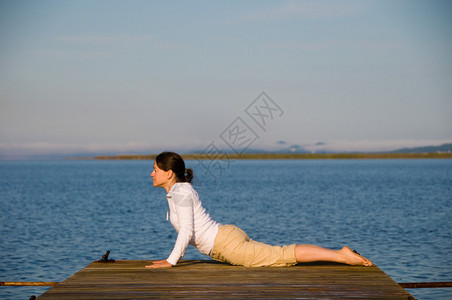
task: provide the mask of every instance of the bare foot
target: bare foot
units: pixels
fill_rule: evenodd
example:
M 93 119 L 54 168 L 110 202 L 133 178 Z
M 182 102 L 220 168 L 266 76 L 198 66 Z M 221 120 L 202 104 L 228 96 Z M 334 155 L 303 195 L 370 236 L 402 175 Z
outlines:
M 355 265 L 372 266 L 373 264 L 371 261 L 354 252 L 348 247 L 344 247 L 339 251 L 344 257 L 345 263 L 351 265 Z

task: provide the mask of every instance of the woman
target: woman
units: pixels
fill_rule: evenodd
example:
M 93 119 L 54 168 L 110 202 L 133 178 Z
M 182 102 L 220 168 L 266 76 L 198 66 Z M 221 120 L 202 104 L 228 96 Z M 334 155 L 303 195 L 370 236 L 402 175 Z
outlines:
M 242 230 L 233 225 L 223 225 L 213 221 L 202 205 L 197 193 L 192 186 L 193 173 L 191 169 L 186 169 L 185 164 L 181 156 L 172 152 L 163 152 L 156 157 L 154 164 L 154 169 L 151 175 L 154 187 L 161 187 L 166 190 L 169 209 L 170 221 L 178 233 L 175 245 L 169 257 L 164 260 L 155 261 L 145 268 L 166 268 L 174 266 L 183 256 L 189 244 L 193 245 L 204 254 L 216 260 L 236 265 L 242 265 L 248 267 L 273 266 L 290 266 L 302 262 L 328 261 L 354 265 L 372 266 L 372 262 L 346 247 L 339 250 L 333 250 L 311 245 L 272 246 L 251 240 Z

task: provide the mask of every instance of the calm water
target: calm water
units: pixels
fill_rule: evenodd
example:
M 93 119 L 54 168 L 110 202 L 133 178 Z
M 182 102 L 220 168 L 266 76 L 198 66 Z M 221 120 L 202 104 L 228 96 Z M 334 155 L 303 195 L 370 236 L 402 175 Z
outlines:
M 234 161 L 221 173 L 208 174 L 197 161 L 188 161 L 188 165 L 194 169 L 196 180 L 194 184 L 212 217 L 223 224 L 236 224 L 242 228 L 254 239 L 273 244 L 306 243 L 335 248 L 347 245 L 369 258 L 397 282 L 440 281 L 452 281 L 452 207 L 452 160 L 265 160 L 261 161 Z M 52 162 L 0 162 L 0 254 L 0 281 L 62 281 L 111 249 L 111 259 L 164 259 L 171 251 L 176 235 L 170 223 L 165 220 L 167 207 L 164 189 L 155 189 L 149 176 L 153 161 L 56 161 Z M 38 288 L 0 287 L 0 299 L 27 299 L 32 295 L 41 295 L 48 287 Z M 444 289 L 414 289 L 409 290 L 417 299 L 452 299 L 452 288 Z M 207 258 L 193 248 L 189 248 L 184 259 Z

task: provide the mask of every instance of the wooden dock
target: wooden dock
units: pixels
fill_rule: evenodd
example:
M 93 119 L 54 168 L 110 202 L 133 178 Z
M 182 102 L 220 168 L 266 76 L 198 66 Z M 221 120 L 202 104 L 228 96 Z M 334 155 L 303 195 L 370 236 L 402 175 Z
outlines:
M 310 299 L 345 299 L 349 298 L 358 299 L 414 299 L 411 295 L 376 266 L 368 267 L 354 266 L 332 263 L 323 263 L 301 264 L 292 267 L 272 268 L 267 267 L 257 268 L 248 268 L 229 265 L 209 260 L 182 261 L 175 267 L 167 269 L 147 269 L 143 268 L 152 261 L 125 260 L 112 263 L 102 263 L 94 262 L 37 298 L 41 300 L 50 299 L 142 299 L 165 298 L 204 299 L 237 299 L 250 298 L 291 299 L 295 298 Z

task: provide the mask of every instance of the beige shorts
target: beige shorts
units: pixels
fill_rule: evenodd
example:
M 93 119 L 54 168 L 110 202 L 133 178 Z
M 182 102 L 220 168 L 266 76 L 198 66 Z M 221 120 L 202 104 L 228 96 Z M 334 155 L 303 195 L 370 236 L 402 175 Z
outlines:
M 249 238 L 245 232 L 239 228 L 233 225 L 221 225 L 216 236 L 212 253 L 212 258 L 216 260 L 229 263 L 235 265 L 241 265 L 247 267 L 256 267 L 269 266 L 274 267 L 291 266 L 297 263 L 295 255 L 295 244 L 288 246 L 273 246 L 255 241 Z

